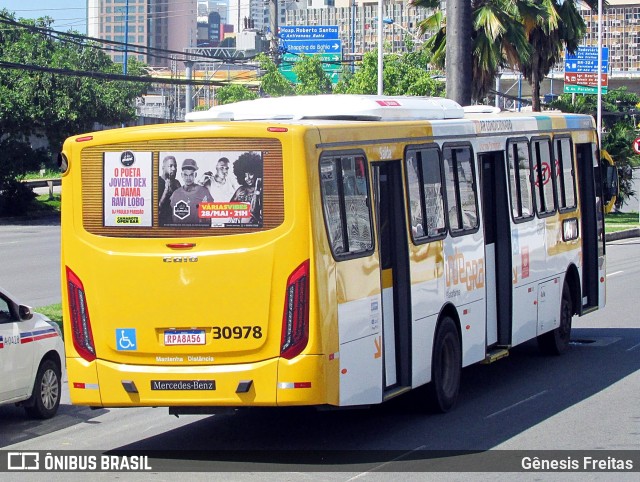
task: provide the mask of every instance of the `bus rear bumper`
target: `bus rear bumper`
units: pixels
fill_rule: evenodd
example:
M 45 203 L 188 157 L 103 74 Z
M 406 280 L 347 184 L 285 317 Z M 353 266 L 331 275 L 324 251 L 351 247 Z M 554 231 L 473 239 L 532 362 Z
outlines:
M 327 403 L 324 377 L 323 356 L 304 355 L 292 360 L 274 359 L 248 364 L 225 365 L 156 366 L 123 364 L 100 360 L 89 362 L 79 358 L 67 358 L 70 397 L 73 404 L 97 407 L 174 406 L 194 407 L 203 406 L 235 407 L 250 406 L 305 405 L 321 405 Z

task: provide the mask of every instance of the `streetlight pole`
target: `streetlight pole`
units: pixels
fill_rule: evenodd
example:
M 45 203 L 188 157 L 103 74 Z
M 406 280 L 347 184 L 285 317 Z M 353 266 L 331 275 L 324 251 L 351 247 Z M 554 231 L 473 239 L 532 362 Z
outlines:
M 123 64 L 123 74 L 125 77 L 128 73 L 128 41 L 129 7 L 129 0 L 126 0 L 125 7 L 125 17 L 124 21 L 125 25 L 124 32 L 124 43 Z M 121 125 L 121 127 L 125 127 L 124 121 Z
M 129 0 L 126 0 L 125 9 L 125 23 L 124 44 L 123 73 L 126 77 L 127 73 L 128 67 L 128 41 L 129 19 Z
M 278 0 L 270 0 L 270 19 L 271 41 L 271 50 L 273 54 L 276 65 L 280 64 L 279 63 L 279 57 L 278 50 L 279 46 L 278 41 Z
M 351 72 L 353 75 L 355 68 L 355 29 L 356 23 L 357 5 L 356 0 L 352 0 L 351 19 L 351 50 L 352 54 L 351 61 L 352 59 L 351 68 Z
M 598 64 L 597 73 L 598 71 L 597 92 L 597 128 L 598 142 L 601 149 L 602 135 L 602 110 L 601 105 L 602 95 L 601 91 L 602 87 L 602 8 L 603 4 L 602 0 L 598 0 L 598 31 L 597 46 L 598 54 L 597 60 Z
M 378 32 L 378 74 L 377 91 L 378 95 L 383 95 L 383 30 L 383 0 L 378 0 L 378 20 L 377 24 Z

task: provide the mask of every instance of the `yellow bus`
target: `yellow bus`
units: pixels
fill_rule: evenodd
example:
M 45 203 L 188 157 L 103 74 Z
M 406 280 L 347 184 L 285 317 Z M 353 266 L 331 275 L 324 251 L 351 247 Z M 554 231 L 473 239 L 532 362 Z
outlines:
M 72 403 L 97 407 L 163 406 L 173 414 L 214 412 L 221 407 L 310 405 L 344 407 L 377 404 L 418 387 L 424 404 L 444 412 L 456 405 L 462 367 L 500 359 L 515 345 L 537 338 L 544 353 L 560 354 L 569 348 L 572 318 L 605 306 L 605 254 L 601 173 L 596 131 L 591 117 L 571 114 L 498 112 L 490 108 L 463 108 L 450 100 L 435 98 L 331 95 L 261 99 L 220 106 L 186 116 L 189 122 L 109 130 L 68 138 L 63 149 L 62 249 L 63 313 L 69 385 Z

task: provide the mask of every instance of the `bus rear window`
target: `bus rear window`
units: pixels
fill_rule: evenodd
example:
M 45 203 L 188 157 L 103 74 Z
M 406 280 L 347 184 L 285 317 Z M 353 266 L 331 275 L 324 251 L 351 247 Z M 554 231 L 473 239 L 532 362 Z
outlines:
M 118 145 L 100 146 L 84 150 L 82 154 L 83 203 L 84 226 L 88 231 L 97 234 L 128 237 L 205 236 L 249 232 L 273 228 L 281 224 L 284 218 L 284 203 L 281 144 L 277 139 L 182 139 L 170 141 L 128 143 L 125 151 Z

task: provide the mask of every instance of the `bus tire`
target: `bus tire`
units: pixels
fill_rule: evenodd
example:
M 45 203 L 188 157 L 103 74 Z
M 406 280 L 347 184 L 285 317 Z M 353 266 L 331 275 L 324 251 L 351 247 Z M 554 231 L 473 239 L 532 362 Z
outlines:
M 47 419 L 53 417 L 56 413 L 60 404 L 61 392 L 61 370 L 57 363 L 51 360 L 44 360 L 39 367 L 35 380 L 31 397 L 25 402 L 24 407 L 26 412 L 30 417 L 38 419 Z
M 571 333 L 573 309 L 571 294 L 569 287 L 565 282 L 563 289 L 560 308 L 560 322 L 557 328 L 541 335 L 537 337 L 538 344 L 541 352 L 546 355 L 560 355 L 564 353 L 569 349 L 569 345 Z
M 454 320 L 448 316 L 442 319 L 435 336 L 432 358 L 431 382 L 427 387 L 429 404 L 435 412 L 446 413 L 455 406 L 459 393 L 462 365 L 460 337 Z

